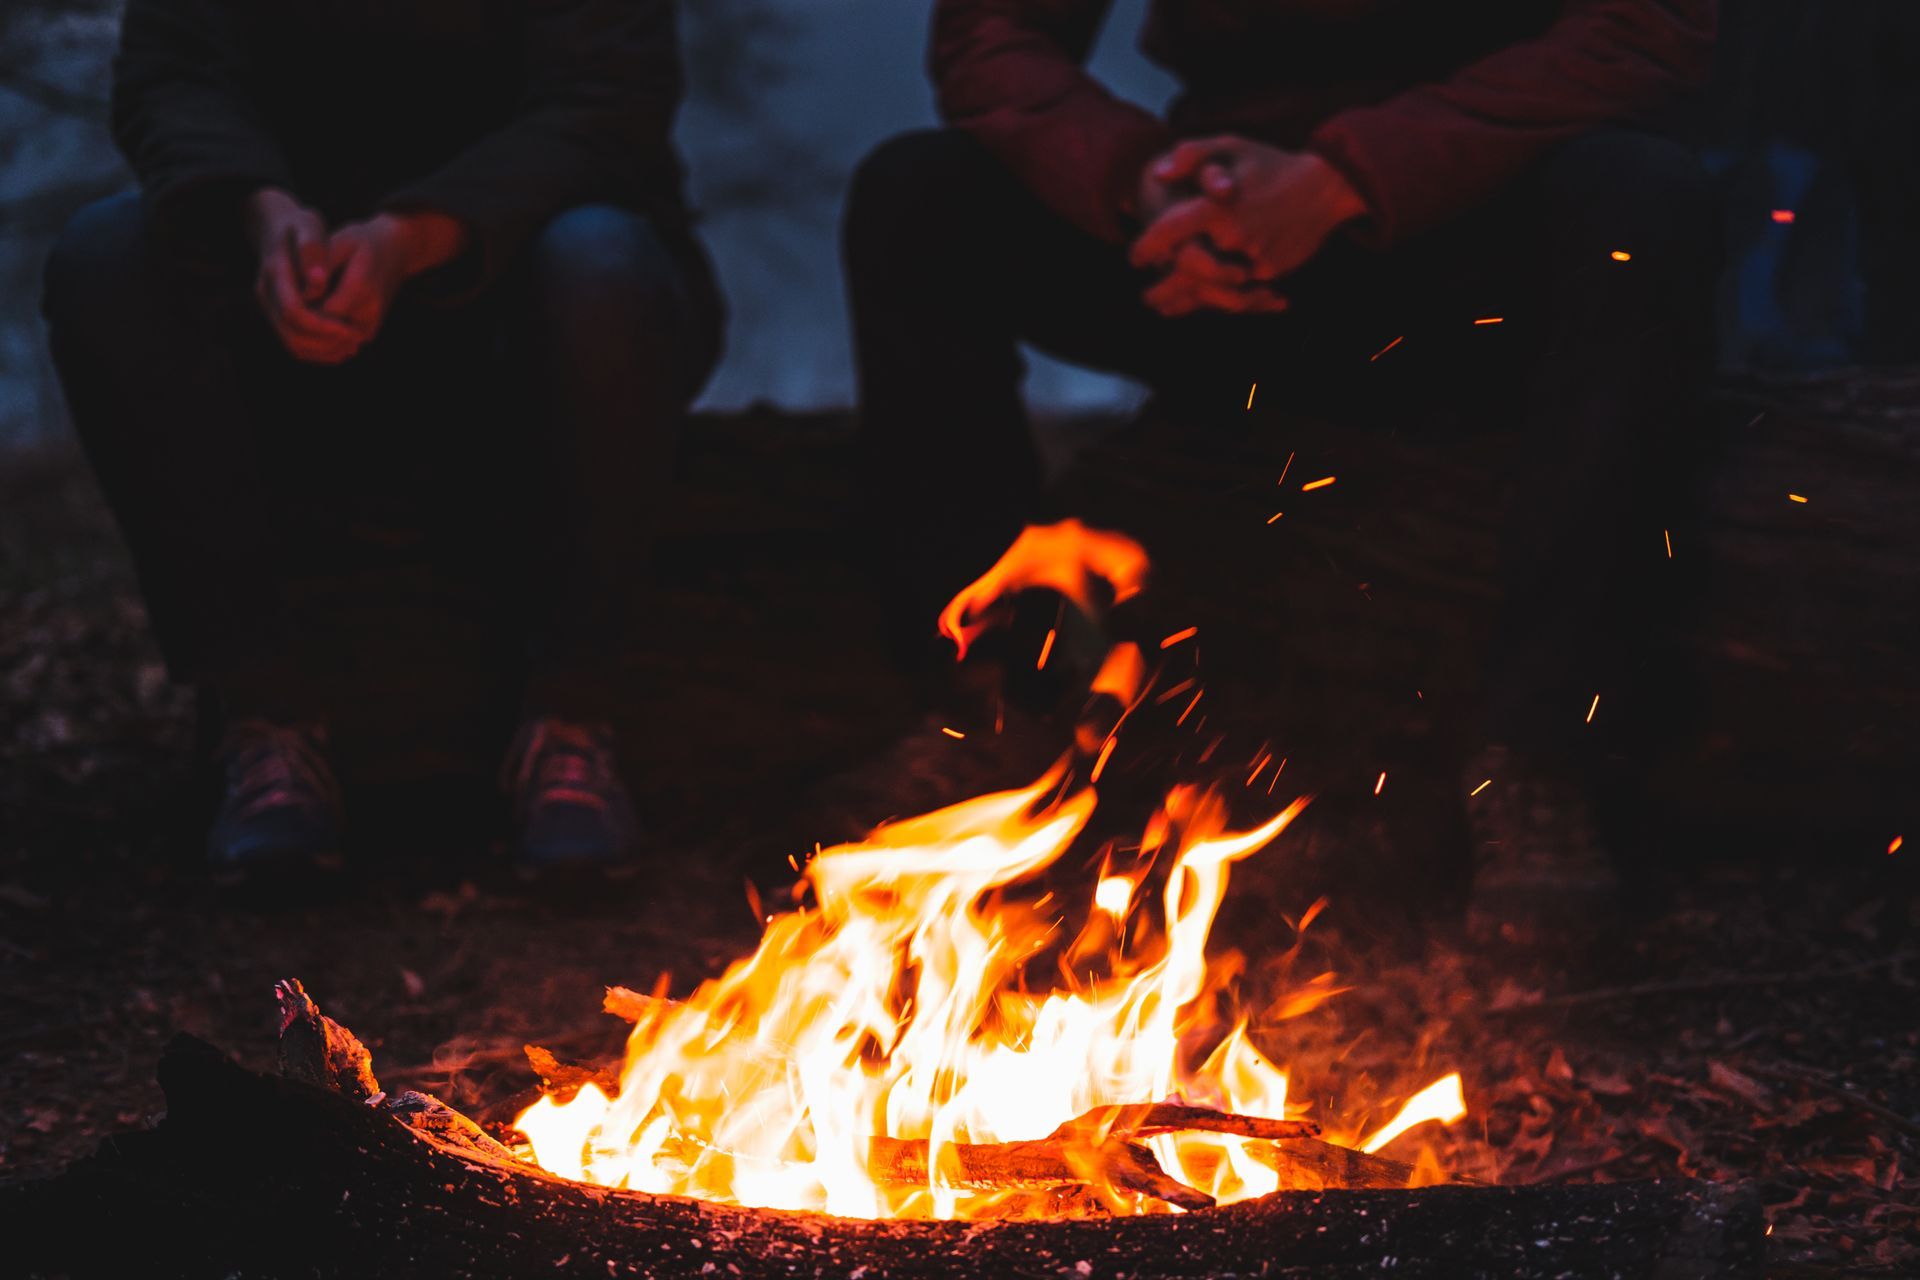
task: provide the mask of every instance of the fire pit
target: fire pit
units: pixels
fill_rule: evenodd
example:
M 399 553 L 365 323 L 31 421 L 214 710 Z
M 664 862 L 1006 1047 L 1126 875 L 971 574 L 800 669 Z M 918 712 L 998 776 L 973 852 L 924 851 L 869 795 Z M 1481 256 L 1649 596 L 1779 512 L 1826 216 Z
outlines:
M 483 1123 L 422 1092 L 382 1090 L 367 1048 L 291 979 L 278 983 L 281 1074 L 256 1076 L 196 1039 L 176 1039 L 159 1066 L 168 1112 L 157 1130 L 117 1138 L 59 1178 L 15 1190 L 5 1202 L 9 1233 L 28 1266 L 71 1273 L 847 1276 L 1006 1275 L 1131 1276 L 1415 1274 L 1677 1276 L 1758 1274 L 1759 1205 L 1738 1188 L 1662 1183 L 1542 1188 L 1487 1187 L 1381 1154 L 1408 1132 L 1467 1114 L 1460 1075 L 1446 1073 L 1384 1117 L 1315 1116 L 1288 1098 L 1288 1074 L 1255 1044 L 1235 988 L 1239 962 L 1207 951 L 1233 865 L 1276 841 L 1306 802 L 1237 832 L 1217 791 L 1174 784 L 1139 832 L 1072 858 L 1098 806 L 1095 787 L 1120 728 L 1155 688 L 1138 643 L 1119 643 L 1092 682 L 1100 712 L 1081 722 L 1074 753 L 1032 785 L 883 826 L 863 841 L 818 852 L 798 872 L 792 910 L 767 914 L 758 948 L 681 999 L 611 987 L 604 1008 L 632 1025 L 621 1064 L 569 1065 L 530 1045 L 541 1096 L 512 1116 Z M 1022 541 L 942 617 L 963 647 L 1005 592 L 1043 581 L 1086 608 L 1138 594 L 1146 557 L 1124 539 L 1069 526 Z
M 1762 1240 L 1758 1201 L 1740 1188 L 1682 1182 L 1528 1188 L 1469 1185 L 1374 1153 L 1411 1127 L 1460 1114 L 1460 1079 L 1448 1075 L 1361 1141 L 1286 1111 L 1284 1075 L 1253 1047 L 1241 1022 L 1211 1023 L 1198 1011 L 1231 1008 L 1203 946 L 1230 865 L 1279 833 L 1297 805 L 1250 833 L 1223 834 L 1202 796 L 1171 797 L 1149 848 L 1164 855 L 1164 881 L 1109 862 L 1093 884 L 1093 910 L 1065 950 L 1060 988 L 1032 995 L 1013 981 L 1040 936 L 1048 893 L 1020 903 L 1011 878 L 1058 855 L 1090 800 L 1043 801 L 1054 780 L 883 829 L 870 843 L 820 853 L 808 868 L 812 905 L 771 919 L 759 950 L 681 1001 L 612 988 L 606 1008 L 634 1023 L 625 1063 L 609 1071 L 567 1066 L 530 1048 L 544 1095 L 510 1125 L 490 1128 L 423 1093 L 382 1091 L 368 1050 L 291 979 L 279 984 L 281 1074 L 253 1075 L 202 1041 L 176 1038 L 159 1066 L 169 1110 L 155 1131 L 120 1136 L 58 1178 L 10 1193 L 3 1224 L 26 1266 L 64 1274 L 759 1276 L 1103 1275 L 1758 1276 Z M 939 1042 L 931 1068 L 901 1050 L 927 1015 L 950 1027 L 960 1010 L 965 1033 Z M 890 1102 L 920 1068 L 932 1072 L 931 1121 Z M 1135 921 L 1133 902 L 1151 882 L 1164 917 Z M 866 972 L 835 944 L 851 933 L 880 972 Z M 997 1088 L 971 1111 L 959 1107 L 984 1080 Z

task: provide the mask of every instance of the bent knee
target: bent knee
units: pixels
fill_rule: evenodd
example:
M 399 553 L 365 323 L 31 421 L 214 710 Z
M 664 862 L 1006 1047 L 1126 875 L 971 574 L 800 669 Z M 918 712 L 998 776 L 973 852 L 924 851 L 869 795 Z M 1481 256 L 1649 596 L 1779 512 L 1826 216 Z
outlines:
M 849 185 L 843 217 L 843 236 L 850 252 L 887 238 L 887 233 L 910 227 L 916 239 L 944 234 L 938 229 L 942 219 L 964 218 L 981 191 L 1012 179 L 978 140 L 957 130 L 922 130 L 895 136 L 879 145 L 858 166 Z
M 669 293 L 676 263 L 653 223 L 641 213 L 609 205 L 585 205 L 571 208 L 555 216 L 536 234 L 530 250 L 530 264 L 538 286 L 567 293 L 608 292 L 652 294 L 663 290 Z
M 42 311 L 49 323 L 67 331 L 98 327 L 127 312 L 130 293 L 144 286 L 149 274 L 145 229 L 138 193 L 123 193 L 86 205 L 69 218 L 56 239 L 46 263 L 43 284 Z

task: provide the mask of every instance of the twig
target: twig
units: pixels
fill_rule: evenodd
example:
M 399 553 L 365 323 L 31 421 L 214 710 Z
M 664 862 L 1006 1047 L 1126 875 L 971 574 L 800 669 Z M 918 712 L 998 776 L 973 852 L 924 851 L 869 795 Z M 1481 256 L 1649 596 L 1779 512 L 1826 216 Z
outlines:
M 1561 994 L 1501 1007 L 1484 1006 L 1478 1011 L 1491 1016 L 1634 999 L 1652 995 L 1697 994 L 1744 987 L 1791 985 L 1861 976 L 1883 968 L 1894 967 L 1914 956 L 1912 952 L 1902 952 L 1847 967 L 1759 973 L 1736 973 L 1697 978 L 1662 979 L 1637 984 Z
M 1746 1063 L 1746 1068 L 1750 1073 L 1782 1081 L 1800 1083 L 1820 1090 L 1850 1103 L 1857 1108 L 1882 1120 L 1912 1137 L 1920 1138 L 1920 1123 L 1901 1113 L 1863 1096 L 1842 1082 L 1814 1069 L 1791 1063 L 1769 1064 Z

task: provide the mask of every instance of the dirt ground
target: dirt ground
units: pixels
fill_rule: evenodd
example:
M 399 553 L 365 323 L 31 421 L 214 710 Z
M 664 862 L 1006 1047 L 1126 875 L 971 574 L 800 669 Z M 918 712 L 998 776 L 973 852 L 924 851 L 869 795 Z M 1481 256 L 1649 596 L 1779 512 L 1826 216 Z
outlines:
M 193 700 L 166 682 L 114 530 L 75 456 L 57 451 L 0 464 L 0 1182 L 46 1175 L 159 1109 L 152 1068 L 167 1035 L 189 1030 L 261 1066 L 272 1059 L 271 981 L 292 974 L 373 1046 L 381 1080 L 480 1109 L 532 1083 L 520 1046 L 534 1040 L 578 1061 L 617 1054 L 622 1024 L 597 1013 L 604 985 L 648 986 L 663 971 L 680 992 L 754 943 L 753 893 L 772 901 L 791 880 L 787 859 L 891 817 L 1033 777 L 1065 742 L 1064 731 L 1016 715 L 998 735 L 983 703 L 957 741 L 911 710 L 910 688 L 888 670 L 851 548 L 871 532 L 839 479 L 844 424 L 752 418 L 705 425 L 667 538 L 657 643 L 639 659 L 656 678 L 631 754 L 656 841 L 649 864 L 584 896 L 520 882 L 502 866 L 483 735 L 441 728 L 456 747 L 411 774 L 384 759 L 373 712 L 360 724 L 355 819 L 378 827 L 341 871 L 293 886 L 216 884 L 197 865 Z M 1200 552 L 1159 566 L 1171 617 L 1213 603 L 1202 634 L 1238 629 L 1211 684 L 1222 762 L 1250 759 L 1269 742 L 1298 762 L 1272 796 L 1245 795 L 1249 816 L 1310 788 L 1321 796 L 1302 823 L 1238 873 L 1216 939 L 1245 952 L 1256 1039 L 1326 1115 L 1360 1124 L 1446 1069 L 1463 1073 L 1471 1116 L 1430 1143 L 1444 1167 L 1483 1178 L 1526 1183 L 1681 1175 L 1757 1182 L 1768 1206 L 1771 1269 L 1780 1276 L 1914 1275 L 1920 1263 L 1920 917 L 1911 850 L 1890 857 L 1884 815 L 1761 786 L 1790 823 L 1723 787 L 1679 814 L 1646 801 L 1641 821 L 1620 824 L 1632 885 L 1622 919 L 1592 945 L 1547 956 L 1475 950 L 1459 931 L 1460 807 L 1442 704 L 1465 689 L 1451 652 L 1479 623 L 1434 629 L 1411 601 L 1455 586 L 1387 555 L 1373 568 L 1346 525 L 1328 521 L 1262 559 L 1289 581 L 1291 649 L 1266 631 L 1246 563 Z M 1431 467 L 1357 498 L 1400 513 L 1399 489 L 1430 489 Z M 1287 1000 L 1318 983 L 1352 988 L 1293 1016 Z M 1152 481 L 1221 493 L 1201 471 Z M 1233 520 L 1268 501 L 1240 483 Z M 1330 903 L 1303 935 L 1292 926 L 1321 895 Z

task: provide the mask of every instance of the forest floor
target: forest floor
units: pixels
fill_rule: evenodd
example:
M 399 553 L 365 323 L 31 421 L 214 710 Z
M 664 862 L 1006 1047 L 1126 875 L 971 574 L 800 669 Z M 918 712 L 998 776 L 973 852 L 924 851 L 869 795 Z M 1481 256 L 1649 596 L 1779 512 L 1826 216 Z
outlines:
M 57 450 L 0 462 L 0 1115 L 0 1182 L 47 1175 L 160 1108 L 152 1067 L 167 1036 L 188 1030 L 262 1066 L 273 1056 L 271 982 L 293 975 L 369 1043 L 388 1087 L 422 1087 L 477 1110 L 533 1083 L 520 1046 L 537 1041 L 576 1061 L 617 1055 L 623 1025 L 598 1013 L 604 985 L 690 987 L 754 945 L 754 896 L 772 902 L 792 878 L 787 859 L 895 816 L 1031 779 L 1065 743 L 1065 730 L 1015 716 L 998 735 L 984 713 L 957 740 L 910 710 L 910 688 L 887 671 L 862 576 L 849 567 L 859 513 L 840 481 L 843 423 L 749 419 L 706 424 L 669 530 L 657 645 L 643 657 L 659 691 L 634 763 L 656 840 L 647 865 L 583 898 L 517 880 L 498 854 L 498 804 L 473 768 L 366 787 L 355 815 L 388 825 L 337 872 L 291 888 L 216 884 L 196 864 L 193 700 L 167 683 L 114 529 L 75 454 Z M 1355 631 L 1319 639 L 1333 672 L 1297 652 L 1265 659 L 1287 675 L 1208 687 L 1236 724 L 1288 724 L 1297 775 L 1320 799 L 1296 828 L 1238 870 L 1215 941 L 1244 951 L 1255 1038 L 1321 1115 L 1358 1126 L 1446 1069 L 1463 1073 L 1470 1117 L 1392 1152 L 1411 1159 L 1423 1140 L 1447 1169 L 1512 1183 L 1680 1176 L 1754 1181 L 1768 1206 L 1770 1270 L 1779 1276 L 1912 1275 L 1920 1266 L 1920 908 L 1908 856 L 1889 857 L 1835 813 L 1756 837 L 1742 814 L 1688 822 L 1683 856 L 1637 827 L 1628 903 L 1603 938 L 1549 955 L 1472 947 L 1459 926 L 1461 799 L 1444 758 L 1446 733 L 1419 718 L 1360 735 L 1291 728 L 1340 698 L 1357 708 L 1416 705 L 1400 683 L 1397 641 Z M 1178 556 L 1160 578 L 1185 578 L 1196 600 L 1246 573 L 1184 573 Z M 1347 991 L 1327 1001 L 1288 1001 L 1330 971 Z M 1371 618 L 1348 582 L 1331 618 Z M 1425 670 L 1421 706 L 1447 684 L 1438 667 Z M 1217 624 L 1260 611 L 1257 587 Z M 1323 895 L 1331 902 L 1303 934 L 1293 924 Z M 1378 764 L 1393 782 L 1371 795 Z

